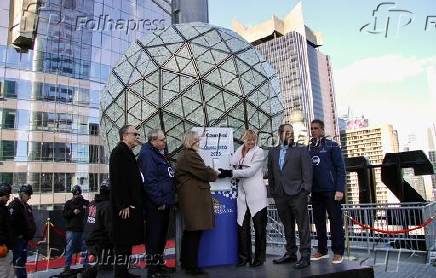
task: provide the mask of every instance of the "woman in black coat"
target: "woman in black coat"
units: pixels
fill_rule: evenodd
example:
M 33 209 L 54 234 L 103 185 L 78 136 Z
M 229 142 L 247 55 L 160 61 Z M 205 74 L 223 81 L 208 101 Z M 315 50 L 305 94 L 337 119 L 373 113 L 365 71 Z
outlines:
M 142 178 L 132 149 L 139 144 L 139 133 L 132 125 L 126 125 L 119 130 L 120 140 L 118 144 L 112 151 L 109 164 L 109 170 L 111 189 L 112 223 L 113 230 L 112 231 L 114 247 L 117 258 L 114 269 L 114 277 L 129 277 L 127 268 L 128 262 L 128 258 L 131 254 L 132 245 L 142 244 L 144 241 L 143 237 L 144 233 L 143 206 L 142 202 L 144 194 L 143 191 Z M 121 254 L 126 259 L 121 262 L 118 259 Z

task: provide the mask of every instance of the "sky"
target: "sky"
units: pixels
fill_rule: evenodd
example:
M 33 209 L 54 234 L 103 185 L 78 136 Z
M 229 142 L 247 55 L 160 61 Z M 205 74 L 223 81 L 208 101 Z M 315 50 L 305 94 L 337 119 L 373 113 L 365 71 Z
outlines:
M 324 44 L 319 50 L 331 57 L 337 104 L 339 115 L 345 113 L 349 106 L 355 115 L 363 115 L 369 119 L 371 125 L 382 123 L 392 124 L 399 132 L 400 146 L 407 141 L 407 137 L 411 132 L 416 135 L 419 144 L 426 148 L 425 131 L 436 119 L 436 0 L 401 0 L 385 1 L 363 0 L 358 1 L 344 0 L 302 0 L 305 24 L 313 30 L 322 32 Z M 299 1 L 293 0 L 209 0 L 209 20 L 211 24 L 231 28 L 232 19 L 236 19 L 247 27 L 268 20 L 274 15 L 283 19 Z M 374 32 L 374 19 L 377 18 L 378 25 Z M 387 32 L 385 26 L 389 16 Z M 381 5 L 376 13 L 372 14 Z

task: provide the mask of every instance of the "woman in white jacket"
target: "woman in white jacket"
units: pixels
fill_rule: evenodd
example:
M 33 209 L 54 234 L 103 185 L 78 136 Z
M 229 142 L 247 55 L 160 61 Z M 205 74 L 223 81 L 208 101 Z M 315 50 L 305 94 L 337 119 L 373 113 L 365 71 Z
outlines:
M 244 143 L 241 147 L 240 146 L 230 160 L 235 170 L 227 170 L 219 169 L 221 173 L 218 177 L 232 177 L 238 179 L 237 218 L 239 238 L 239 261 L 237 266 L 243 266 L 248 263 L 253 267 L 260 266 L 265 262 L 266 252 L 266 235 L 267 213 L 267 190 L 263 178 L 262 168 L 265 161 L 264 151 L 256 145 L 257 137 L 254 131 L 250 130 L 246 130 L 242 138 Z M 252 261 L 250 225 L 250 218 L 253 219 L 255 234 L 255 253 L 254 260 Z

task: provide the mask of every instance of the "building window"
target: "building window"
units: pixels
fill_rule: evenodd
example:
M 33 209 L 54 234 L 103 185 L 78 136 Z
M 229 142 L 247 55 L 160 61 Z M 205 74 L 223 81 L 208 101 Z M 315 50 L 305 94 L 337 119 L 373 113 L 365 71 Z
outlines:
M 5 128 L 10 129 L 14 129 L 17 115 L 16 116 L 16 111 L 7 109 L 4 109 L 3 112 L 3 117 L 2 127 Z
M 40 192 L 42 193 L 53 192 L 53 173 L 41 173 L 41 187 Z
M 92 135 L 99 135 L 99 125 L 95 123 L 89 123 L 89 134 Z
M 0 148 L 0 152 L 1 160 L 12 160 L 15 158 L 16 150 L 15 146 L 15 142 L 13 141 L 2 140 L 1 143 Z

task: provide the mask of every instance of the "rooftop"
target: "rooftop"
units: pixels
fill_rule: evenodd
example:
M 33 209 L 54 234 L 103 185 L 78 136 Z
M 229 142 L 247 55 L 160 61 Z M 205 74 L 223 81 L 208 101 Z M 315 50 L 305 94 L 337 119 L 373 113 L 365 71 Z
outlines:
M 245 26 L 236 19 L 233 19 L 231 28 L 249 42 L 255 44 L 260 41 L 268 40 L 272 38 L 279 37 L 291 32 L 296 32 L 302 35 L 311 44 L 315 47 L 321 46 L 323 44 L 322 39 L 322 34 L 319 32 L 315 32 L 304 24 L 303 9 L 300 1 L 288 14 L 283 20 L 273 15 L 271 19 L 249 27 Z

